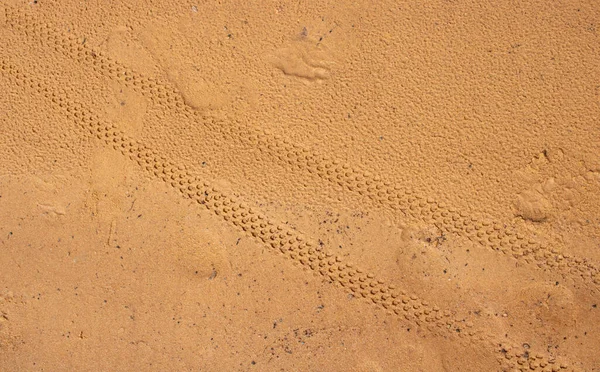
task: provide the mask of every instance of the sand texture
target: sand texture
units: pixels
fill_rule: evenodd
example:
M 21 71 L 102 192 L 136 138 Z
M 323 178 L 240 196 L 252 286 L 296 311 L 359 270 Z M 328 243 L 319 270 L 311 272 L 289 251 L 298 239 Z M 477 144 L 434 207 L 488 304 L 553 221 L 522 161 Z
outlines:
M 600 371 L 600 3 L 595 1 L 336 1 L 199 1 L 1 0 L 0 5 L 0 371 Z

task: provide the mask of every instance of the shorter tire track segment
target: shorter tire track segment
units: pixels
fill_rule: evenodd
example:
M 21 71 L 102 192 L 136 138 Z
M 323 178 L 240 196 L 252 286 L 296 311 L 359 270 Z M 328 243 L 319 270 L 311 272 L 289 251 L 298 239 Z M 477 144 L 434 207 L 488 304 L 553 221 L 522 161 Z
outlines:
M 383 207 L 428 224 L 432 224 L 444 232 L 459 235 L 479 245 L 510 256 L 544 270 L 560 273 L 564 278 L 580 279 L 597 290 L 600 283 L 600 270 L 585 258 L 572 256 L 529 237 L 522 231 L 513 226 L 478 218 L 434 200 L 423 197 L 401 185 L 392 183 L 368 171 L 350 166 L 330 157 L 313 152 L 267 130 L 239 127 L 237 131 L 226 131 L 227 127 L 214 118 L 193 109 L 185 103 L 182 96 L 175 88 L 152 77 L 145 77 L 111 58 L 86 46 L 74 35 L 58 31 L 51 25 L 22 10 L 5 6 L 5 13 L 8 24 L 16 30 L 44 44 L 52 46 L 58 52 L 69 58 L 91 65 L 96 73 L 119 81 L 163 108 L 192 120 L 199 120 L 208 130 L 221 133 L 228 138 L 241 143 L 247 143 L 273 156 L 292 168 L 301 168 L 347 190 L 367 197 Z
M 515 258 L 541 269 L 560 273 L 563 277 L 582 281 L 593 286 L 593 290 L 597 290 L 600 283 L 600 272 L 596 266 L 585 258 L 576 257 L 562 252 L 556 248 L 529 237 L 516 227 L 485 219 L 481 219 L 432 199 L 423 197 L 401 185 L 386 181 L 379 176 L 368 171 L 349 166 L 327 156 L 315 154 L 288 141 L 273 137 L 269 131 L 262 133 L 254 133 L 248 137 L 256 146 L 293 167 L 299 166 L 320 177 L 347 190 L 368 197 L 375 202 L 392 211 L 401 212 L 406 216 L 435 226 L 445 233 L 451 233 L 465 238 L 479 245 Z
M 220 123 L 216 123 L 208 116 L 193 109 L 185 103 L 184 99 L 177 89 L 153 77 L 145 76 L 134 71 L 100 51 L 96 51 L 86 45 L 83 39 L 71 33 L 62 32 L 54 25 L 46 21 L 42 21 L 26 10 L 4 5 L 4 11 L 7 23 L 13 30 L 21 33 L 31 40 L 50 48 L 68 58 L 89 66 L 100 76 L 104 76 L 118 81 L 150 100 L 153 104 L 170 111 L 174 111 L 192 120 L 202 120 L 202 125 L 208 129 L 217 132 L 221 132 Z
M 499 342 L 496 336 L 485 332 L 471 323 L 455 318 L 449 310 L 444 311 L 413 294 L 386 283 L 360 268 L 327 251 L 313 240 L 285 225 L 277 223 L 236 197 L 229 194 L 210 183 L 194 175 L 184 165 L 177 165 L 142 143 L 129 137 L 115 126 L 84 107 L 81 103 L 69 97 L 76 96 L 76 89 L 68 86 L 56 87 L 52 84 L 32 78 L 21 68 L 4 60 L 0 60 L 0 74 L 17 86 L 42 96 L 58 108 L 67 117 L 76 124 L 77 129 L 88 138 L 96 138 L 136 162 L 150 175 L 167 183 L 185 197 L 191 199 L 268 247 L 272 251 L 277 251 L 302 266 L 312 270 L 348 292 L 384 309 L 390 314 L 394 314 L 434 335 L 485 343 L 495 351 L 502 368 L 539 371 L 569 369 L 568 364 L 558 362 L 541 354 L 532 355 L 530 351 L 515 343 Z

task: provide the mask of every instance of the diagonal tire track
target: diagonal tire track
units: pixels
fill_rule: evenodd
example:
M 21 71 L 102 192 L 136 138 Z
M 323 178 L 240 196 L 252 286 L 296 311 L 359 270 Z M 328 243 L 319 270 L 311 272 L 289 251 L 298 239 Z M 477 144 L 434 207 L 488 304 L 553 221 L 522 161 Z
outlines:
M 413 295 L 389 285 L 356 267 L 345 263 L 339 257 L 335 257 L 296 231 L 278 224 L 234 197 L 195 176 L 185 166 L 177 165 L 142 143 L 127 136 L 114 125 L 102 119 L 71 98 L 74 93 L 74 88 L 64 87 L 65 91 L 61 90 L 27 76 L 21 69 L 2 60 L 0 66 L 2 73 L 18 85 L 35 91 L 54 103 L 88 136 L 95 137 L 134 160 L 151 175 L 165 181 L 185 197 L 190 198 L 259 240 L 273 250 L 278 250 L 286 256 L 324 276 L 333 282 L 416 325 L 423 327 L 433 334 L 455 336 L 462 321 L 453 318 L 450 312 L 444 312 Z M 526 360 L 518 347 L 510 347 L 495 341 L 495 337 L 475 328 L 459 336 L 488 343 L 497 350 L 509 366 L 516 367 L 525 365 L 535 370 L 547 361 L 541 356 L 538 362 Z M 183 105 L 178 105 L 176 92 L 171 93 L 159 83 L 154 84 L 152 79 L 147 79 L 147 85 L 142 84 L 138 87 L 145 92 L 150 91 L 150 98 L 170 107 L 174 105 L 184 112 L 197 115 Z M 358 190 L 370 196 L 382 188 L 376 185 L 390 186 L 370 174 L 363 173 L 362 178 L 356 179 Z M 337 163 L 325 157 L 319 157 L 309 153 L 305 158 L 309 168 L 322 173 L 324 178 L 332 175 L 326 171 Z M 298 148 L 265 133 L 251 138 L 255 141 L 264 141 L 261 148 L 268 148 L 267 144 L 272 144 L 276 155 L 281 153 L 276 150 L 281 147 L 289 153 L 294 153 Z M 434 203 L 404 192 L 409 208 L 417 217 L 423 215 L 422 208 Z M 135 78 L 117 64 L 110 65 L 111 60 L 104 60 L 105 70 L 109 76 L 122 73 L 122 82 L 135 85 Z M 67 49 L 79 56 L 84 55 L 93 59 L 92 52 L 86 54 L 84 49 L 77 48 Z M 369 179 L 373 179 L 374 185 L 369 191 Z M 64 52 L 65 48 L 57 47 Z M 416 204 L 415 208 L 409 207 Z

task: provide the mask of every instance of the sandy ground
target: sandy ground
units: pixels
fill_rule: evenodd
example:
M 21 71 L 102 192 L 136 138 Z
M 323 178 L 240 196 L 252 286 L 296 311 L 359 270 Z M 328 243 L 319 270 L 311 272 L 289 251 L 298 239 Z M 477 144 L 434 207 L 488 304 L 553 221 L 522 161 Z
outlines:
M 600 371 L 600 4 L 593 1 L 409 2 L 173 1 L 1 1 L 0 6 L 0 371 L 554 371 L 561 370 Z

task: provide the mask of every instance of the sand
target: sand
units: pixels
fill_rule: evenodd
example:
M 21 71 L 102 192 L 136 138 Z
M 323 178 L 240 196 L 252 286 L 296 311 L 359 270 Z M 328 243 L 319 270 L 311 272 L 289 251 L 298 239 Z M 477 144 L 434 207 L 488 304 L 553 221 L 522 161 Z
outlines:
M 3 1 L 0 5 L 0 371 L 600 371 L 600 81 L 599 4 L 594 2 L 489 2 L 447 1 L 420 2 L 148 1 Z

